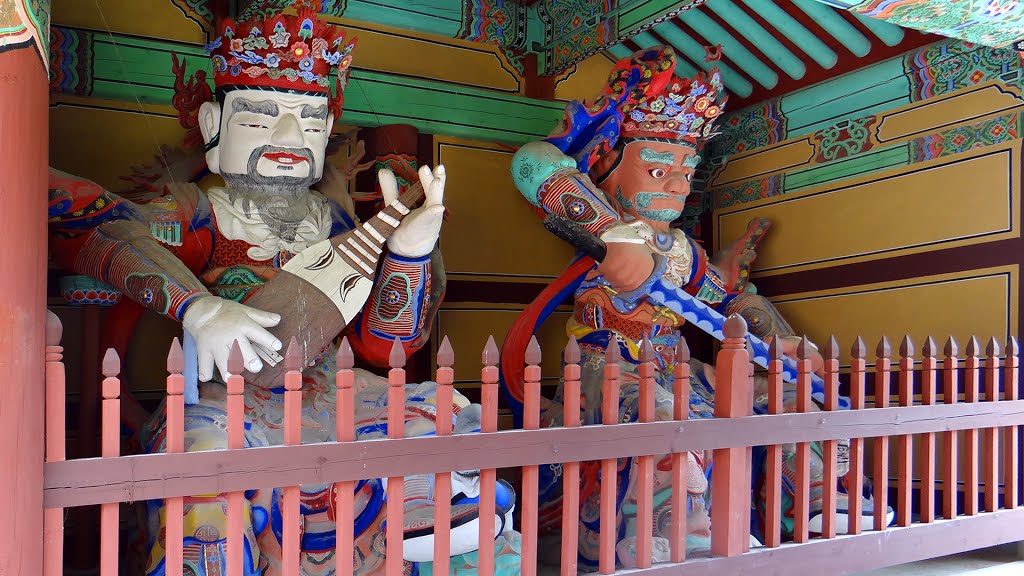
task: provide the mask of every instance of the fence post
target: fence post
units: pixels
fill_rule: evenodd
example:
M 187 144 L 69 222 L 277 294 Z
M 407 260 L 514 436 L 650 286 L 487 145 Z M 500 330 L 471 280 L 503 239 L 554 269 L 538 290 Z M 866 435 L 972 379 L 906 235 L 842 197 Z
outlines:
M 338 442 L 355 442 L 354 411 L 354 354 L 348 339 L 344 336 L 336 355 L 337 372 L 335 377 L 336 381 L 336 438 Z M 352 576 L 354 572 L 354 492 L 356 484 L 353 480 L 334 484 L 333 488 L 336 492 L 336 576 Z
M 935 515 L 935 482 L 936 472 L 935 467 L 936 435 L 932 433 L 926 433 L 921 436 L 922 453 L 921 464 L 922 468 L 921 479 L 921 490 L 920 513 L 921 522 L 930 523 L 934 521 Z M 937 391 L 936 356 L 938 352 L 937 344 L 932 337 L 928 335 L 923 348 L 922 385 L 922 404 L 931 406 L 935 404 Z
M 885 530 L 888 526 L 889 457 L 889 450 L 890 438 L 885 436 L 875 438 L 875 448 L 873 472 L 874 506 L 874 530 L 879 531 Z M 891 346 L 886 336 L 883 336 L 876 349 L 876 366 L 874 388 L 874 407 L 879 408 L 888 408 L 890 404 L 891 386 Z
M 285 355 L 286 372 L 285 376 L 284 411 L 284 445 L 289 446 L 297 446 L 301 444 L 302 422 L 302 383 L 303 353 L 296 338 L 292 337 Z M 303 526 L 300 511 L 300 486 L 288 486 L 283 489 L 282 550 L 283 576 L 300 576 L 300 533 Z
M 434 552 L 433 569 L 434 573 L 441 575 L 450 573 L 451 493 L 451 472 L 435 473 L 434 488 Z M 440 345 L 436 356 L 437 366 L 436 380 L 437 384 L 436 395 L 436 412 L 435 433 L 436 437 L 451 436 L 453 429 L 453 387 L 454 373 L 453 368 L 455 357 L 449 338 L 445 336 Z
M 911 504 L 913 465 L 913 437 L 909 435 L 901 435 L 896 438 L 897 450 L 897 525 L 904 527 L 909 526 L 911 522 Z M 899 388 L 898 397 L 900 406 L 911 406 L 913 402 L 913 373 L 915 349 L 914 345 L 909 336 L 905 336 L 900 346 L 899 379 Z
M 520 575 L 533 576 L 537 570 L 538 538 L 538 496 L 539 466 L 529 465 L 522 468 L 521 547 L 521 564 Z M 524 404 L 523 429 L 528 430 L 537 430 L 540 425 L 540 411 L 541 349 L 535 335 L 533 336 L 526 350 L 525 359 L 527 364 L 524 374 Z
M 749 525 L 743 525 L 745 509 L 750 507 L 751 489 L 751 478 L 747 474 L 746 447 L 713 450 L 714 471 L 712 476 L 711 541 L 711 553 L 717 556 L 734 556 L 742 554 L 749 541 Z M 723 325 L 724 341 L 716 359 L 715 374 L 715 418 L 742 418 L 750 415 L 752 389 L 750 357 L 746 349 L 747 324 L 741 316 L 732 314 Z M 736 424 L 741 427 L 745 421 L 740 420 Z
M 102 458 L 115 458 L 120 456 L 120 397 L 121 384 L 118 376 L 120 372 L 120 360 L 114 349 L 108 349 L 102 361 L 102 372 L 105 377 L 102 383 Z M 100 558 L 101 576 L 117 576 L 119 561 L 119 503 L 101 504 L 101 545 Z
M 63 329 L 61 321 L 53 312 L 47 310 L 45 363 L 46 453 L 46 462 L 55 462 L 64 461 L 66 457 L 65 436 L 66 417 L 65 410 L 66 392 L 65 367 L 62 361 L 63 349 L 60 345 Z M 43 570 L 44 576 L 62 576 L 63 570 L 64 509 L 59 508 L 44 510 L 44 547 Z
M 860 534 L 862 527 L 862 497 L 864 481 L 863 473 L 864 467 L 864 438 L 852 438 L 850 442 L 849 498 L 848 525 L 848 534 L 853 535 Z M 851 365 L 850 388 L 851 410 L 863 410 L 865 406 L 866 386 L 866 346 L 862 338 L 858 336 L 851 348 Z
M 834 538 L 837 533 L 836 517 L 837 509 L 837 487 L 838 479 L 837 475 L 838 443 L 835 439 L 822 442 L 824 467 L 823 474 L 822 535 L 826 538 Z M 835 337 L 831 336 L 826 348 L 825 373 L 825 411 L 837 411 L 839 402 L 839 346 Z
M 562 533 L 562 541 L 560 570 L 561 576 L 575 576 L 578 572 L 577 562 L 579 545 L 578 541 L 580 485 L 580 462 L 565 462 L 563 466 Z M 563 421 L 566 428 L 579 427 L 581 423 L 580 412 L 581 396 L 580 367 L 581 353 L 575 336 L 570 336 L 570 340 L 564 351 L 563 357 L 565 365 L 563 369 L 564 385 Z
M 614 458 L 601 460 L 600 469 L 599 557 L 599 573 L 603 575 L 614 573 L 616 564 L 617 513 L 616 515 L 617 475 L 618 460 Z M 606 349 L 602 386 L 602 425 L 616 425 L 619 420 L 619 411 L 621 376 L 621 355 L 618 342 L 613 340 L 609 344 Z
M 944 433 L 943 441 L 944 447 L 943 507 L 943 518 L 948 519 L 955 518 L 958 514 L 957 502 L 958 496 L 959 455 L 958 442 L 959 437 L 957 431 L 949 431 Z M 957 357 L 959 351 L 957 341 L 951 335 L 944 346 L 943 379 L 944 383 L 943 394 L 943 403 L 948 404 L 954 404 L 958 403 L 959 385 L 958 379 L 959 361 Z
M 184 353 L 178 338 L 174 338 L 167 359 L 168 376 L 166 382 L 167 399 L 166 404 L 166 454 L 184 452 L 184 375 Z M 183 497 L 175 497 L 166 499 L 165 542 L 165 567 L 167 576 L 180 576 L 183 572 Z
M 686 476 L 689 456 L 688 452 L 672 454 L 672 486 L 671 543 L 670 550 L 672 562 L 679 563 L 685 561 L 686 549 L 687 517 L 687 495 Z M 680 335 L 675 351 L 673 419 L 683 421 L 689 419 L 690 379 L 690 352 L 685 338 Z
M 776 444 L 767 447 L 766 479 L 765 545 L 771 549 L 781 545 L 781 524 L 782 520 L 781 501 L 783 473 L 782 464 L 782 446 Z M 783 367 L 781 341 L 778 337 L 774 337 L 771 342 L 769 350 L 771 359 L 768 368 L 768 413 L 775 415 L 783 413 Z
M 1004 472 L 1004 507 L 1008 509 L 1017 508 L 1019 501 L 1018 493 L 1020 482 L 1018 474 L 1019 454 L 1018 426 L 1010 426 L 1004 430 L 1003 444 L 1004 454 L 1003 468 Z M 1012 337 L 1008 340 L 1004 370 L 1004 399 L 1010 401 L 1017 400 L 1019 396 L 1019 344 L 1016 337 Z
M 478 573 L 482 575 L 490 575 L 494 574 L 495 558 L 495 518 L 496 469 L 481 469 L 480 474 L 480 504 L 478 513 L 479 521 Z M 481 376 L 481 433 L 497 432 L 498 382 L 499 372 L 497 366 L 500 359 L 500 353 L 492 335 L 488 337 L 482 356 L 483 366 Z
M 227 433 L 228 449 L 242 449 L 244 445 L 244 395 L 243 358 L 239 342 L 234 341 L 228 359 L 228 374 L 226 379 L 228 428 Z M 245 565 L 243 521 L 244 507 L 244 492 L 232 492 L 227 495 L 227 563 L 227 576 L 241 576 L 247 572 Z
M 975 516 L 979 510 L 979 431 L 975 429 L 967 429 L 963 431 L 964 455 L 967 460 L 965 478 L 965 496 L 964 513 L 968 516 Z M 965 370 L 965 390 L 964 394 L 966 403 L 974 403 L 979 402 L 980 364 L 979 355 L 981 351 L 980 342 L 973 335 L 967 345 L 967 356 Z
M 385 567 L 387 575 L 404 573 L 404 476 L 388 477 L 387 483 L 386 542 Z M 396 336 L 389 358 L 390 370 L 388 374 L 388 423 L 387 427 L 389 439 L 404 439 L 405 429 L 405 395 L 406 373 L 404 369 L 407 358 L 400 340 Z
M 996 428 L 987 428 L 982 431 L 984 450 L 984 472 L 985 494 L 984 500 L 986 512 L 996 512 L 998 505 L 998 496 L 1000 491 L 998 470 L 999 466 L 998 434 Z M 985 402 L 996 402 L 1000 400 L 999 387 L 1000 357 L 1001 351 L 998 341 L 993 336 L 986 347 L 985 374 Z

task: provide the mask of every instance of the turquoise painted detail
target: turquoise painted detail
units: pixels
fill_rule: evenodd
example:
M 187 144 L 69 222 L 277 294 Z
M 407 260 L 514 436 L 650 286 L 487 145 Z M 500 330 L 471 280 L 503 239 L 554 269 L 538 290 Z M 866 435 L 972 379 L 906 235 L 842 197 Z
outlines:
M 843 18 L 833 9 L 814 0 L 791 0 L 796 6 L 814 20 L 855 55 L 859 57 L 865 56 L 870 52 L 871 43 L 864 35 Z
M 772 62 L 793 79 L 800 79 L 806 74 L 806 68 L 804 63 L 758 23 L 730 0 L 716 0 L 705 5 L 736 30 L 742 30 L 749 41 L 767 56 Z
M 900 166 L 905 166 L 911 164 L 910 143 L 901 144 L 857 155 L 821 166 L 793 172 L 786 174 L 784 193 L 790 193 L 795 191 L 857 176 L 889 169 Z
M 358 21 L 367 22 L 438 35 L 450 38 L 457 37 L 462 26 L 462 16 L 463 2 L 452 2 L 448 0 L 417 0 L 413 2 L 394 2 L 387 0 L 350 0 L 344 14 L 345 18 Z
M 855 12 L 850 12 L 854 17 L 867 28 L 880 40 L 888 46 L 895 46 L 902 42 L 905 36 L 904 29 L 898 26 L 885 21 L 870 17 L 864 16 Z
M 642 148 L 640 152 L 640 159 L 646 162 L 665 164 L 672 167 L 675 163 L 675 155 L 671 152 L 659 152 L 649 148 Z
M 817 37 L 775 4 L 773 0 L 742 0 L 750 9 L 759 14 L 782 32 L 813 60 L 826 69 L 830 69 L 835 66 L 838 60 L 836 53 Z
M 726 30 L 704 13 L 696 10 L 690 10 L 680 14 L 680 19 L 694 30 L 698 30 L 711 45 L 721 44 L 725 55 L 751 77 L 765 88 L 770 89 L 775 87 L 778 83 L 778 75 L 773 71 L 760 59 L 748 50 Z
M 787 137 L 791 138 L 812 133 L 830 126 L 841 119 L 854 119 L 887 111 L 910 103 L 910 80 L 905 72 L 902 58 L 897 57 L 792 93 L 782 97 L 779 105 L 780 109 L 787 119 Z
M 706 71 L 716 66 L 719 70 L 725 87 L 734 94 L 742 98 L 750 95 L 753 90 L 752 84 L 743 77 L 727 64 L 721 62 L 705 63 L 706 52 L 704 47 L 674 24 L 668 21 L 656 27 L 656 31 L 677 50 Z
M 632 52 L 622 44 L 616 44 L 608 48 L 608 52 L 618 59 L 622 59 L 631 56 Z
M 576 169 L 577 165 L 575 160 L 564 154 L 555 146 L 547 142 L 535 141 L 523 145 L 513 157 L 510 170 L 514 183 L 523 196 L 534 206 L 539 206 L 538 192 L 541 186 L 551 175 L 560 170 L 567 169 Z

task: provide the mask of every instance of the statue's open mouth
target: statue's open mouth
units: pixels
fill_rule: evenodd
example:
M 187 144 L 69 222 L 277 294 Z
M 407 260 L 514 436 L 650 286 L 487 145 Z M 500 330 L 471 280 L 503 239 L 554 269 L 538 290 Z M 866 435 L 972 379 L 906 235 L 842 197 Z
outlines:
M 262 157 L 268 160 L 284 165 L 294 165 L 299 163 L 308 161 L 307 157 L 299 156 L 294 154 L 282 152 L 266 153 Z

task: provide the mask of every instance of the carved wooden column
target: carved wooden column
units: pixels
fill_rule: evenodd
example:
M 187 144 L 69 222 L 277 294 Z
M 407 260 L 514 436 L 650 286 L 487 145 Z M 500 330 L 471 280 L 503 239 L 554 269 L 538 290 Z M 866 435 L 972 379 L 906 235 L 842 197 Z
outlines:
M 42 574 L 43 551 L 43 509 L 42 505 L 44 436 L 44 357 L 46 314 L 46 196 L 48 153 L 48 77 L 47 72 L 48 2 L 33 3 L 26 0 L 11 0 L 0 3 L 0 192 L 0 260 L 4 267 L 4 277 L 0 284 L 0 366 L 4 372 L 0 384 L 0 507 L 5 521 L 0 522 L 0 574 Z

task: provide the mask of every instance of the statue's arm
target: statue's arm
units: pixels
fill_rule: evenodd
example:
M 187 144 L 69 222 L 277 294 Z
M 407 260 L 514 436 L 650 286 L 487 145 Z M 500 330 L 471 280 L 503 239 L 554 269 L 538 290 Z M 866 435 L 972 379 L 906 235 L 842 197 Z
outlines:
M 576 161 L 562 153 L 556 146 L 544 141 L 536 141 L 522 146 L 513 157 L 511 168 L 512 179 L 520 192 L 532 205 L 542 209 L 546 214 L 556 214 L 572 221 L 593 235 L 600 237 L 621 222 L 619 215 L 607 200 L 603 192 L 594 185 L 586 174 L 580 173 L 576 166 Z
M 211 295 L 183 259 L 202 269 L 207 259 L 211 242 L 197 238 L 212 224 L 195 209 L 194 202 L 177 202 L 175 211 L 135 204 L 105 190 L 97 184 L 51 169 L 49 184 L 49 213 L 50 247 L 55 261 L 64 268 L 96 279 L 111 285 L 147 308 L 180 321 L 189 307 L 199 299 Z
M 434 314 L 444 294 L 444 275 L 439 249 L 425 256 L 409 258 L 390 253 L 383 257 L 378 276 L 366 306 L 355 322 L 350 338 L 354 351 L 365 361 L 376 366 L 387 366 L 394 340 L 398 338 L 407 356 L 423 347 L 428 340 Z

